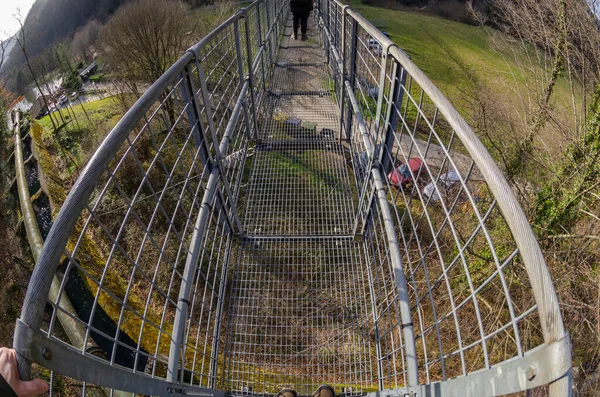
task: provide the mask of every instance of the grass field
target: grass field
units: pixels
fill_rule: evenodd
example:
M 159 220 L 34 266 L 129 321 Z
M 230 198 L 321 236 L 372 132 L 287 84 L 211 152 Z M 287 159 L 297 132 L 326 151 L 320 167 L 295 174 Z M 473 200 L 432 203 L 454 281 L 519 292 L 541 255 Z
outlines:
M 474 81 L 482 82 L 499 96 L 507 97 L 516 96 L 526 98 L 545 84 L 541 75 L 541 67 L 533 49 L 524 50 L 521 46 L 511 41 L 509 37 L 493 29 L 473 26 L 436 17 L 364 4 L 359 0 L 350 0 L 349 4 L 382 31 L 387 31 L 394 42 L 409 55 L 415 63 L 441 90 L 465 117 L 469 116 L 465 99 L 475 87 Z M 560 79 L 556 86 L 553 106 L 561 112 L 564 108 L 568 113 L 571 99 L 570 87 L 565 79 Z M 505 101 L 514 107 L 520 99 Z
M 120 104 L 115 96 L 109 96 L 109 97 L 96 101 L 85 103 L 83 105 L 75 104 L 69 109 L 69 113 L 65 108 L 61 110 L 63 116 L 66 122 L 74 124 L 76 128 L 85 128 L 90 126 L 96 126 L 103 125 L 103 129 L 107 132 L 115 125 L 123 114 Z M 44 116 L 39 122 L 47 131 L 51 132 L 53 128 L 52 123 L 49 116 Z M 62 123 L 57 111 L 52 114 L 56 120 Z

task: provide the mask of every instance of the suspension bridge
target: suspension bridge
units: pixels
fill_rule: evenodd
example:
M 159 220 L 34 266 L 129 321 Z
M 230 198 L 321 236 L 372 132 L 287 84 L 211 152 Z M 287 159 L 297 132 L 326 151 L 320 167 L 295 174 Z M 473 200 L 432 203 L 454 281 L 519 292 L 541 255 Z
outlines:
M 571 348 L 545 261 L 522 209 L 490 155 L 457 111 L 399 47 L 351 8 L 335 0 L 316 0 L 306 41 L 293 40 L 288 3 L 283 0 L 259 0 L 237 12 L 188 51 L 144 93 L 103 141 L 62 204 L 37 261 L 14 337 L 21 377 L 30 377 L 32 362 L 83 383 L 82 395 L 98 389 L 108 393 L 171 396 L 270 396 L 288 386 L 307 396 L 321 384 L 330 384 L 342 396 L 490 396 L 524 392 L 544 386 L 552 396 L 571 395 Z M 78 329 L 78 340 L 70 340 L 65 323 Z

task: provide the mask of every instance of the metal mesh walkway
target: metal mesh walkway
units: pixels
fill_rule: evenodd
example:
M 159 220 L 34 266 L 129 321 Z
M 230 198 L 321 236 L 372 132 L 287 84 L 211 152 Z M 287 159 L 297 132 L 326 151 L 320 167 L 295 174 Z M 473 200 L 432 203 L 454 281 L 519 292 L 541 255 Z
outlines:
M 251 237 L 236 250 L 232 257 L 232 284 L 227 316 L 224 368 L 227 389 L 273 393 L 292 384 L 301 394 L 308 394 L 324 383 L 336 383 L 357 391 L 372 387 L 372 352 L 374 347 L 369 331 L 369 321 L 372 317 L 367 273 L 362 244 L 348 237 L 352 232 L 357 195 L 353 190 L 343 146 L 339 140 L 339 109 L 327 87 L 331 86 L 315 17 L 310 17 L 308 41 L 292 40 L 291 18 L 286 27 L 269 89 L 269 95 L 260 123 L 261 143 L 255 146 L 243 207 L 242 225 Z
M 353 191 L 343 147 L 339 139 L 339 110 L 328 87 L 332 86 L 325 60 L 314 12 L 309 21 L 308 41 L 292 40 L 291 18 L 288 20 L 268 90 L 269 94 L 259 120 L 259 131 L 260 143 L 255 146 L 248 185 L 244 197 L 242 221 L 245 233 L 255 236 L 335 236 L 351 234 L 355 213 L 356 192 Z
M 242 245 L 233 256 L 233 275 L 226 333 L 224 368 L 227 390 L 250 390 L 260 393 L 274 393 L 284 387 L 295 387 L 300 394 L 308 395 L 324 382 L 352 388 L 357 392 L 372 387 L 372 353 L 374 346 L 369 332 L 370 306 L 368 282 L 361 245 L 349 239 L 317 238 L 303 238 L 295 240 L 286 239 L 252 240 Z

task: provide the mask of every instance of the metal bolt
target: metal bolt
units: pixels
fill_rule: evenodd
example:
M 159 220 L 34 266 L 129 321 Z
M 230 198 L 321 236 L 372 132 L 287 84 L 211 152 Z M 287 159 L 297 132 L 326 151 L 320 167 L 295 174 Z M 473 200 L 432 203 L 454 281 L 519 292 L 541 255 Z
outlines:
M 537 373 L 537 370 L 535 366 L 530 366 L 526 371 L 526 376 L 529 381 L 532 381 L 535 377 Z
M 53 358 L 53 354 L 51 350 L 47 348 L 43 348 L 42 351 L 42 355 L 46 360 L 50 360 Z

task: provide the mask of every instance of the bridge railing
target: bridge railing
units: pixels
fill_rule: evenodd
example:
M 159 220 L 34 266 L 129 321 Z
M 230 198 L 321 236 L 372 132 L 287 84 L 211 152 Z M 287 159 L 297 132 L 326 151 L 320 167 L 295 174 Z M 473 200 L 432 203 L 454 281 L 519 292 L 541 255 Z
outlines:
M 395 396 L 399 391 L 421 395 L 504 395 L 550 384 L 551 396 L 570 395 L 571 360 L 569 339 L 564 329 L 555 291 L 537 240 L 518 201 L 487 150 L 458 112 L 428 78 L 394 42 L 348 6 L 336 0 L 319 0 L 318 7 L 326 53 L 341 113 L 341 133 L 350 148 L 360 205 L 353 228 L 364 236 L 366 251 L 371 253 L 370 269 L 374 310 L 373 333 L 376 337 L 379 388 Z
M 287 14 L 287 0 L 260 0 L 235 14 L 191 49 L 148 89 L 105 139 L 63 202 L 33 273 L 15 336 L 21 376 L 28 377 L 32 361 L 84 382 L 146 395 L 224 395 L 220 374 L 219 343 L 232 235 L 244 233 L 236 208 L 251 142 L 258 138 L 258 114 L 265 97 Z M 380 395 L 499 395 L 549 384 L 553 395 L 568 395 L 570 375 L 570 345 L 564 329 L 556 297 L 541 251 L 523 212 L 492 158 L 460 115 L 434 85 L 394 43 L 349 7 L 333 0 L 318 0 L 316 5 L 336 100 L 340 107 L 340 133 L 350 154 L 359 202 L 353 232 L 362 236 L 368 264 L 373 317 L 364 321 L 371 326 L 376 348 L 374 358 Z M 65 336 L 56 319 L 59 312 L 72 317 L 105 352 L 100 356 L 76 347 Z M 50 283 L 57 272 L 62 280 L 58 299 L 47 301 Z M 60 308 L 60 294 L 69 294 L 77 313 Z M 53 314 L 44 315 L 48 302 Z
M 274 0 L 260 0 L 237 12 L 185 53 L 168 71 L 147 90 L 102 142 L 63 202 L 34 269 L 16 331 L 14 345 L 19 354 L 19 371 L 23 378 L 30 377 L 31 361 L 83 382 L 145 395 L 224 394 L 217 389 L 220 319 L 227 276 L 226 262 L 232 234 L 242 232 L 236 205 L 250 143 L 258 132 L 257 110 L 261 104 L 287 16 L 287 2 Z M 103 350 L 102 355 L 76 346 L 66 337 L 57 320 L 59 312 L 86 328 L 86 339 L 93 339 Z M 50 282 L 56 273 L 62 280 L 57 299 L 49 299 Z M 63 294 L 69 295 L 77 313 L 65 310 L 59 303 Z M 51 315 L 45 315 L 47 304 L 52 306 Z

